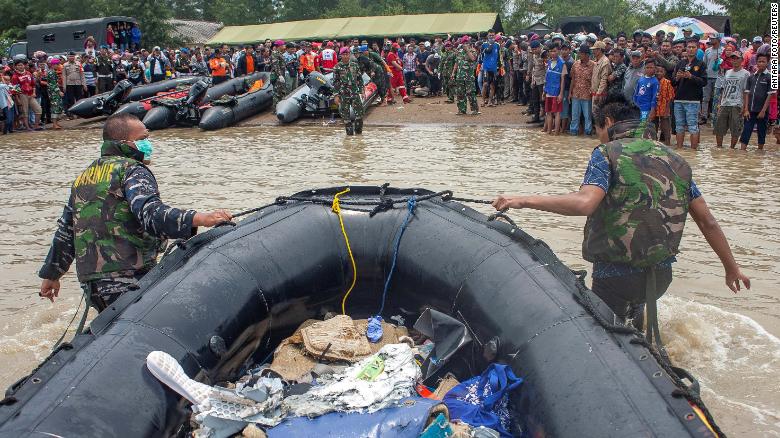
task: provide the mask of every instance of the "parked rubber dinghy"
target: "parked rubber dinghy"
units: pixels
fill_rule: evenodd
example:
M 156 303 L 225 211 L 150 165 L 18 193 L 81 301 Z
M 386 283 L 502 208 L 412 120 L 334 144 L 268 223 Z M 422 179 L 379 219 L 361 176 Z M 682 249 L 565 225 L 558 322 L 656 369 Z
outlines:
M 396 264 L 381 316 L 399 315 L 412 322 L 426 307 L 439 310 L 463 322 L 474 341 L 451 358 L 440 372 L 479 374 L 490 361 L 508 364 L 526 380 L 510 399 L 514 433 L 554 437 L 709 436 L 713 434 L 686 398 L 699 402 L 692 389 L 685 387 L 665 361 L 659 363 L 639 332 L 611 325 L 614 315 L 560 259 L 544 243 L 510 224 L 492 220 L 456 201 L 449 192 L 432 193 L 421 189 L 397 189 L 382 187 L 352 187 L 335 209 L 330 206 L 340 188 L 305 191 L 243 214 L 251 214 L 236 224 L 224 224 L 178 244 L 137 285 L 92 321 L 90 331 L 61 346 L 29 376 L 10 388 L 0 406 L 0 437 L 43 436 L 126 437 L 171 436 L 181 431 L 190 411 L 183 399 L 160 383 L 145 367 L 146 356 L 155 349 L 171 354 L 189 376 L 207 384 L 235 380 L 246 367 L 261 362 L 306 319 L 320 317 L 327 311 L 340 312 L 345 292 L 356 276 L 356 284 L 346 302 L 346 312 L 356 318 L 376 314 L 382 303 L 383 287 L 394 260 Z M 395 240 L 411 209 L 412 214 L 396 249 Z M 339 219 L 351 245 L 349 254 Z
M 269 81 L 269 73 L 257 72 L 252 74 L 228 80 L 220 84 L 209 86 L 202 80 L 194 85 L 186 97 L 169 97 L 150 100 L 152 106 L 143 118 L 143 122 L 148 129 L 153 130 L 165 129 L 174 125 L 189 126 L 194 126 L 199 123 L 203 106 L 218 98 L 228 95 L 244 94 L 258 80 Z
M 112 114 L 123 104 L 130 102 L 136 102 L 142 99 L 154 96 L 159 93 L 175 89 L 178 86 L 191 84 L 197 81 L 200 77 L 185 77 L 162 81 L 146 85 L 138 86 L 134 86 L 129 81 L 125 80 L 119 82 L 112 91 L 81 99 L 68 109 L 68 113 L 83 118 L 89 118 Z
M 309 74 L 304 84 L 299 87 L 284 99 L 276 104 L 275 114 L 281 123 L 289 123 L 296 120 L 305 114 L 314 115 L 327 115 L 338 114 L 338 110 L 332 101 L 335 93 L 332 83 L 332 73 L 325 75 L 318 72 L 314 72 Z M 364 85 L 363 98 L 363 107 L 365 111 L 373 101 L 377 91 L 376 85 L 370 81 L 370 77 L 364 73 L 362 76 Z
M 273 87 L 270 81 L 270 75 L 266 73 L 262 79 L 256 81 L 247 93 L 237 96 L 226 96 L 211 102 L 211 104 L 207 109 L 203 110 L 198 127 L 205 130 L 214 130 L 223 128 L 234 125 L 242 120 L 257 114 L 271 106 L 273 98 Z

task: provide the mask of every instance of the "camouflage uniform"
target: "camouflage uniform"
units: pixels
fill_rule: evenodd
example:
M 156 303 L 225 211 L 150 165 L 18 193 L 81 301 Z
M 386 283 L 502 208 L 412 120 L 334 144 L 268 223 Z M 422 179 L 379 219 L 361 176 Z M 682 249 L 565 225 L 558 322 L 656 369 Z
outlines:
M 387 91 L 387 76 L 383 64 L 377 64 L 372 57 L 365 55 L 361 55 L 356 59 L 362 71 L 368 75 L 377 87 L 377 96 L 384 97 Z
M 687 215 L 692 172 L 686 161 L 662 143 L 642 137 L 643 125 L 633 132 L 638 133 L 626 139 L 612 141 L 599 147 L 604 157 L 608 159 L 614 183 L 595 212 L 587 218 L 583 246 L 583 257 L 590 262 L 622 263 L 641 268 L 654 266 L 677 254 Z
M 279 79 L 285 77 L 286 65 L 283 54 L 277 50 L 272 51 L 270 67 L 271 69 L 271 81 L 274 87 L 273 90 L 273 106 L 275 107 L 277 103 L 285 98 L 286 94 L 286 84 L 279 82 Z
M 467 109 L 467 99 L 473 113 L 478 112 L 478 107 L 476 95 L 476 88 L 474 76 L 476 60 L 473 61 L 469 59 L 465 48 L 461 48 L 458 52 L 455 58 L 455 67 L 454 90 L 459 114 L 465 114 Z
M 445 50 L 442 54 L 441 67 L 442 89 L 451 104 L 454 100 L 454 88 L 450 78 L 453 69 L 455 58 L 455 52 Z
M 73 183 L 69 200 L 62 213 L 47 258 L 39 272 L 40 278 L 56 280 L 66 273 L 75 258 L 78 280 L 96 308 L 100 311 L 115 300 L 155 265 L 158 254 L 163 249 L 167 238 L 188 238 L 193 234 L 192 221 L 196 211 L 171 208 L 161 201 L 156 181 L 150 170 L 142 164 L 143 154 L 122 142 L 105 141 L 101 148 L 101 157 L 93 162 Z
M 352 134 L 353 125 L 359 133 L 362 128 L 362 119 L 363 115 L 362 98 L 363 87 L 362 76 L 359 65 L 354 60 L 347 63 L 341 61 L 334 67 L 333 74 L 333 85 L 335 91 L 339 97 L 339 112 L 346 125 L 347 134 Z M 354 115 L 354 120 L 352 120 L 351 110 Z
M 378 90 L 378 95 L 383 98 L 385 97 L 390 86 L 390 79 L 386 68 L 386 64 L 381 55 L 372 51 L 368 51 L 369 58 L 378 68 L 375 69 L 375 73 L 372 79 L 376 83 Z

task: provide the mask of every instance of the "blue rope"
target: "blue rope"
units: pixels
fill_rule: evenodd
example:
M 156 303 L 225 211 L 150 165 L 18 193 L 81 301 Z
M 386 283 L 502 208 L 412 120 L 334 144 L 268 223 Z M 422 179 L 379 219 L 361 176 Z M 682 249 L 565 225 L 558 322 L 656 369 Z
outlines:
M 395 268 L 401 239 L 407 227 L 412 216 L 413 216 L 417 201 L 415 196 L 411 196 L 407 202 L 407 214 L 396 237 L 394 244 L 394 250 L 391 267 L 384 286 L 382 297 L 381 305 L 377 316 L 379 316 L 383 313 L 386 297 Z

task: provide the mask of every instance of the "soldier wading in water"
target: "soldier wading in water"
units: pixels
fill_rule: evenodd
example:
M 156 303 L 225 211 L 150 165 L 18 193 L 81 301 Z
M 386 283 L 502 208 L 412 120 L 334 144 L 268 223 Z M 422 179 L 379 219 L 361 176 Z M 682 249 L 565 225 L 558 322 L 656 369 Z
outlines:
M 77 275 L 89 304 L 101 311 L 116 300 L 153 267 L 168 238 L 188 238 L 195 234 L 195 227 L 202 226 L 210 227 L 233 218 L 229 212 L 221 210 L 210 213 L 202 213 L 170 207 L 162 202 L 154 176 L 148 166 L 153 150 L 148 138 L 148 132 L 141 121 L 128 113 L 110 116 L 105 122 L 100 157 L 73 181 L 69 200 L 59 220 L 52 244 L 39 276 L 43 279 L 39 295 L 52 301 L 58 296 L 60 287 L 59 279 L 65 274 L 75 258 Z
M 469 36 L 463 36 L 460 40 L 460 48 L 455 56 L 454 66 L 451 75 L 451 81 L 453 82 L 458 114 L 466 114 L 467 108 L 467 101 L 471 108 L 471 114 L 476 115 L 480 114 L 478 107 L 476 95 L 476 88 L 474 75 L 476 67 L 477 56 L 477 52 L 471 45 Z
M 604 105 L 595 114 L 595 123 L 601 144 L 594 149 L 579 191 L 564 195 L 548 196 L 499 196 L 492 204 L 498 210 L 509 208 L 528 208 L 572 216 L 588 216 L 584 230 L 583 257 L 594 264 L 592 289 L 614 312 L 621 321 L 633 316 L 633 325 L 639 330 L 643 326 L 642 307 L 647 302 L 647 337 L 660 345 L 655 301 L 663 295 L 672 281 L 672 264 L 675 260 L 688 211 L 725 268 L 725 283 L 735 293 L 740 289 L 740 281 L 749 289 L 751 281 L 741 271 L 733 256 L 726 238 L 692 178 L 691 168 L 683 158 L 664 144 L 644 137 L 644 125 L 639 122 L 639 111 L 622 100 Z
M 333 85 L 336 93 L 335 102 L 338 106 L 340 115 L 344 121 L 347 135 L 362 134 L 363 118 L 362 96 L 363 84 L 361 70 L 357 62 L 351 60 L 351 53 L 349 48 L 345 47 L 340 50 L 340 62 L 334 67 L 333 74 Z

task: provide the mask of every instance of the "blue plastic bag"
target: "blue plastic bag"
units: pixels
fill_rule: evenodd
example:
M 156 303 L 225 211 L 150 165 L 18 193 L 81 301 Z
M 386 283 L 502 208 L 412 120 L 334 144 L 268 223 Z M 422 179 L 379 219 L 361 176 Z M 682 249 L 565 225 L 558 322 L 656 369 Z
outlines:
M 447 393 L 442 400 L 448 408 L 452 420 L 458 419 L 474 427 L 484 426 L 499 432 L 502 438 L 511 438 L 512 436 L 508 431 L 510 424 L 510 415 L 508 407 L 509 393 L 520 385 L 524 379 L 515 376 L 510 366 L 499 364 L 491 364 L 480 376 L 476 376 L 459 384 Z

